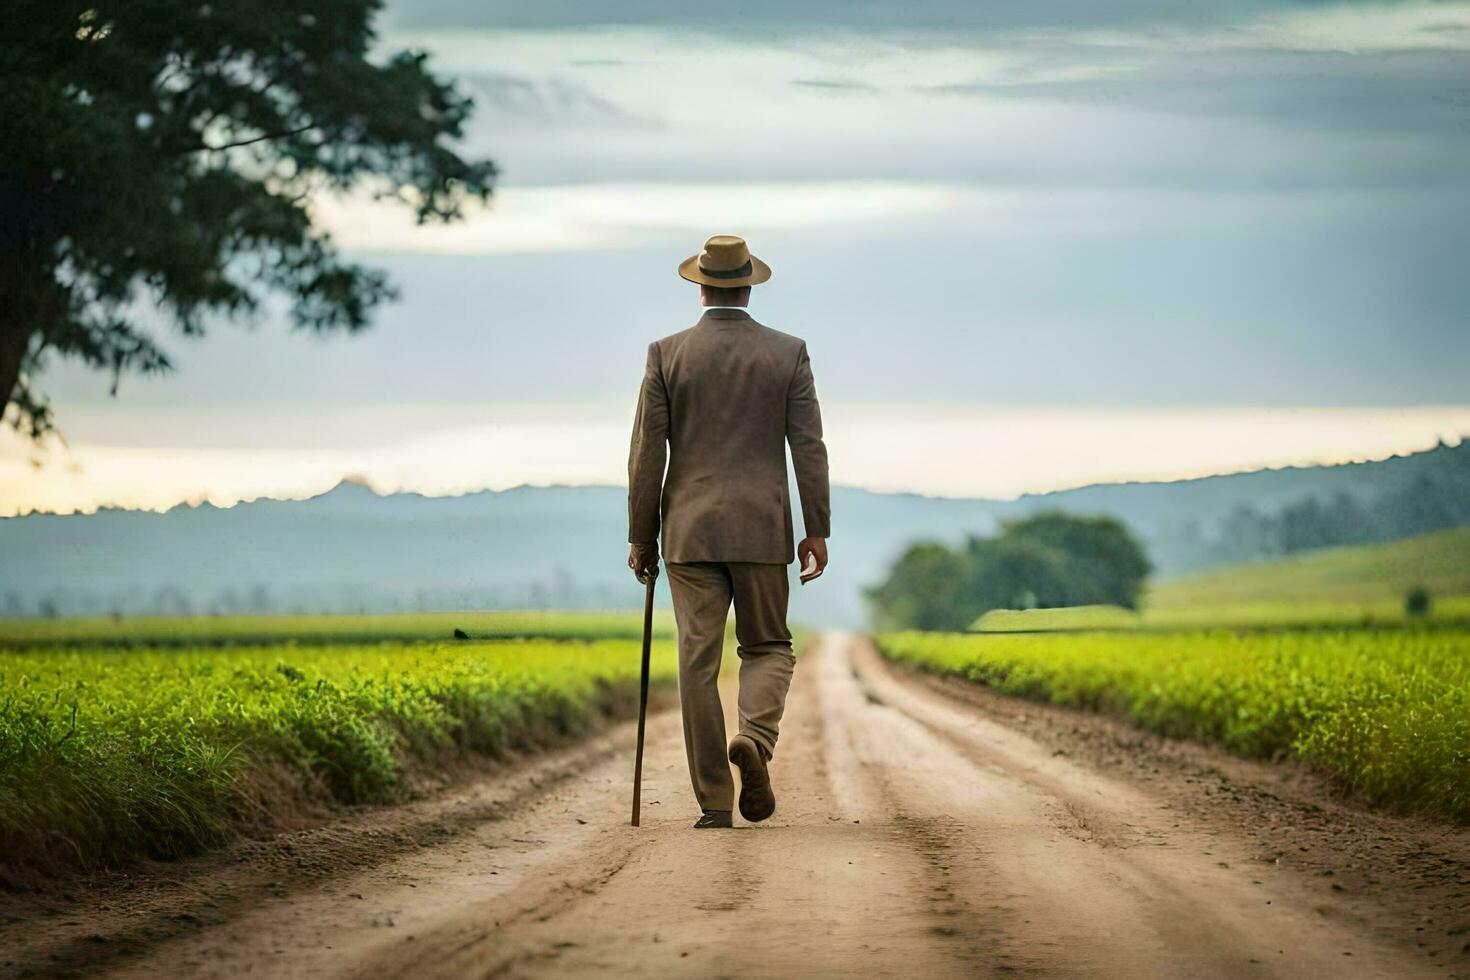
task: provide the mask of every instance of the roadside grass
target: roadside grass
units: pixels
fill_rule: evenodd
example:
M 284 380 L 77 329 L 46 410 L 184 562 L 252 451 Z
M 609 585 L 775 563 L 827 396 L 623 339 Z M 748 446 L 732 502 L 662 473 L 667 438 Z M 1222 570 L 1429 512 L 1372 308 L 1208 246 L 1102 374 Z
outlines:
M 284 615 L 201 617 L 146 617 L 0 621 L 0 652 L 9 647 L 84 645 L 149 646 L 177 645 L 181 647 L 265 644 L 286 642 L 362 644 L 377 641 L 448 641 L 459 628 L 476 640 L 527 639 L 579 640 L 641 639 L 642 619 L 637 613 L 601 612 L 492 611 L 485 612 L 360 615 Z M 655 636 L 672 638 L 674 629 L 672 614 L 655 612 Z
M 640 659 L 637 640 L 457 642 L 351 644 L 338 631 L 330 644 L 112 649 L 84 646 L 5 650 L 0 642 L 0 865 L 39 871 L 100 867 L 142 856 L 172 858 L 218 844 L 250 826 L 271 826 L 276 810 L 308 800 L 330 804 L 380 803 L 409 796 L 412 771 L 436 772 L 467 756 L 498 758 L 539 750 L 587 732 L 605 719 L 635 712 Z M 653 683 L 668 687 L 676 676 L 671 643 L 660 641 L 655 648 Z M 591 621 L 572 616 L 578 640 L 595 634 Z M 451 621 L 475 625 L 477 619 L 458 615 Z M 236 636 L 258 635 L 243 627 Z
M 877 645 L 888 658 L 937 673 L 961 677 L 1011 695 L 1116 714 L 1160 734 L 1220 745 L 1240 755 L 1257 758 L 1298 757 L 1334 775 L 1346 787 L 1379 804 L 1429 812 L 1470 823 L 1470 630 L 1403 628 L 1264 632 L 1084 633 L 1057 635 L 898 633 L 879 636 Z

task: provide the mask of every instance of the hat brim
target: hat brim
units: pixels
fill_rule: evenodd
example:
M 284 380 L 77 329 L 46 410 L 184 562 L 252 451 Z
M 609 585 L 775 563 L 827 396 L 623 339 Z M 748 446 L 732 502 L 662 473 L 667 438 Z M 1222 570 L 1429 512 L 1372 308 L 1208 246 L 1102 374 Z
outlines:
M 724 278 L 711 276 L 702 271 L 698 264 L 699 256 L 695 254 L 681 263 L 678 270 L 680 276 L 687 281 L 714 287 L 736 288 L 764 283 L 771 278 L 771 269 L 766 263 L 752 255 L 750 259 L 752 270 L 749 275 L 737 278 Z

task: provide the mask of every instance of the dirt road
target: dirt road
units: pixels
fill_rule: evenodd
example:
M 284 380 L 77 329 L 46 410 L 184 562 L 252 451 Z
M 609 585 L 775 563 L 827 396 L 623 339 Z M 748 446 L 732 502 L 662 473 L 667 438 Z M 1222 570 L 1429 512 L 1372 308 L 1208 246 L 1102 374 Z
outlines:
M 626 729 L 520 776 L 517 790 L 500 781 L 424 807 L 418 823 L 449 823 L 440 838 L 420 839 L 366 868 L 331 871 L 307 887 L 279 887 L 210 914 L 195 928 L 109 963 L 117 976 L 487 977 L 492 976 L 809 976 L 1406 977 L 1463 975 L 1467 960 L 1450 949 L 1459 939 L 1413 944 L 1402 932 L 1420 915 L 1435 935 L 1456 933 L 1443 894 L 1413 912 L 1393 905 L 1399 892 L 1351 890 L 1264 854 L 1248 829 L 1195 816 L 1168 794 L 1105 772 L 930 684 L 892 671 L 860 638 L 827 633 L 803 654 L 773 775 L 780 803 L 770 822 L 726 832 L 692 832 L 693 807 L 675 715 L 662 713 L 651 723 L 643 828 L 626 826 L 629 766 Z M 1463 848 L 1464 833 L 1450 830 L 1437 847 Z

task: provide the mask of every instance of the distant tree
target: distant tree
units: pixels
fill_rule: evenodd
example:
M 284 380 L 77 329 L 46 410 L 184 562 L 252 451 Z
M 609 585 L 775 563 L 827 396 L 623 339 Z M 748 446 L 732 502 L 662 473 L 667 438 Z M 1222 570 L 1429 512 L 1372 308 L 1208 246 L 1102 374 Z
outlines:
M 975 603 L 969 592 L 970 567 L 964 556 L 939 543 L 919 543 L 908 548 L 899 558 L 883 583 L 867 590 L 866 595 L 873 607 L 880 626 L 938 630 L 964 630 L 975 617 Z
M 257 583 L 251 588 L 245 603 L 246 610 L 253 614 L 262 614 L 270 612 L 274 606 L 269 586 L 263 583 Z
M 1069 557 L 1065 550 L 1035 541 L 1020 540 L 1008 533 L 993 539 L 971 538 L 965 552 L 971 613 L 967 625 L 988 609 L 1046 607 L 1065 605 L 1068 591 Z
M 213 606 L 213 614 L 226 616 L 237 615 L 244 611 L 236 590 L 233 586 L 226 586 L 217 593 Z
M 1215 563 L 1242 561 L 1315 549 L 1388 541 L 1470 524 L 1470 442 L 1454 447 L 1443 447 L 1426 456 L 1426 465 L 1434 464 L 1434 471 L 1419 473 L 1411 482 L 1382 490 L 1366 502 L 1342 491 L 1325 500 L 1310 496 L 1286 503 L 1275 516 L 1257 515 L 1248 508 L 1238 508 L 1219 525 L 1218 543 L 1210 555 Z
M 1420 617 L 1428 615 L 1432 606 L 1432 600 L 1428 589 L 1422 586 L 1416 586 L 1407 593 L 1405 601 L 1405 612 L 1412 617 Z
M 959 550 L 935 543 L 914 544 L 898 559 L 883 582 L 865 591 L 878 626 L 938 630 L 964 630 L 989 609 L 1111 604 L 1134 608 L 1150 566 L 1141 546 L 1124 525 L 1112 518 L 1077 517 L 1055 511 L 1008 523 L 997 538 L 972 538 Z
M 1395 536 L 1412 536 L 1463 524 L 1470 520 L 1470 479 L 1438 481 L 1426 474 L 1420 476 L 1407 488 L 1386 498 L 1385 522 Z
M 1338 543 L 1347 544 L 1365 543 L 1373 538 L 1367 509 L 1352 496 L 1344 492 L 1334 494 L 1326 510 L 1325 517 L 1331 535 Z
M 155 592 L 152 603 L 153 610 L 157 615 L 174 616 L 189 616 L 193 614 L 193 606 L 189 593 L 176 585 L 161 585 Z
M 1278 517 L 1279 532 L 1283 552 L 1288 554 L 1312 549 L 1365 542 L 1374 539 L 1367 513 L 1352 497 L 1344 493 L 1337 493 L 1325 505 L 1313 497 L 1308 497 L 1284 507 Z
M 1142 584 L 1151 568 L 1142 546 L 1122 522 L 1109 516 L 1085 517 L 1052 511 L 1007 524 L 1002 540 L 1014 543 L 1033 544 L 1064 554 L 1066 560 L 1060 569 L 1059 594 L 1042 605 L 1061 606 L 1113 604 L 1135 609 Z
M 1159 564 L 1177 571 L 1192 570 L 1205 562 L 1212 545 L 1206 534 L 1204 525 L 1197 514 L 1165 518 L 1150 542 L 1149 550 Z
M 0 6 L 0 413 L 37 439 L 54 425 L 48 403 L 36 388 L 36 376 L 48 356 L 75 358 L 118 379 L 123 373 L 170 370 L 156 325 L 199 336 L 214 322 L 253 314 L 271 293 L 287 299 L 295 327 L 315 332 L 360 330 L 392 291 L 383 274 L 343 260 L 327 236 L 312 226 L 306 205 L 313 192 L 357 188 L 410 207 L 421 221 L 452 221 L 467 199 L 488 197 L 495 171 L 491 162 L 463 159 L 451 144 L 462 132 L 472 101 L 428 71 L 423 53 L 375 54 L 373 23 L 383 0 L 12 0 Z
M 1221 564 L 1246 561 L 1281 553 L 1278 522 L 1271 516 L 1261 514 L 1248 505 L 1237 505 L 1220 521 L 1212 535 L 1202 565 Z

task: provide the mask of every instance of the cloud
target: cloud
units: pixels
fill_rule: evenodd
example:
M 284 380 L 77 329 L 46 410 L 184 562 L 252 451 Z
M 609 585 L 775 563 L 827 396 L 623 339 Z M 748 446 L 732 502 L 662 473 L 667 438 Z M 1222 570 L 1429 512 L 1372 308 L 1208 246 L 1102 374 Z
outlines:
M 791 85 L 838 91 L 869 92 L 877 91 L 877 86 L 864 82 L 840 79 L 806 78 L 793 79 Z
M 1301 51 L 1332 51 L 1356 53 L 1407 51 L 1470 50 L 1470 2 L 1421 2 L 1405 3 L 1333 3 L 1314 9 L 1291 9 L 1262 16 L 1226 30 L 1206 31 L 1198 43 L 1206 47 L 1245 48 L 1265 47 Z
M 655 120 L 629 111 L 594 91 L 592 87 L 578 80 L 559 77 L 533 78 L 516 75 L 481 71 L 462 74 L 456 78 L 476 99 L 478 124 L 496 126 L 509 121 L 529 121 L 545 125 L 574 126 L 580 131 L 603 128 L 645 128 L 658 125 Z
M 539 30 L 474 28 L 401 30 L 391 42 L 429 48 L 443 70 L 484 88 L 484 111 L 472 122 L 467 146 L 494 158 L 511 184 L 887 180 L 1069 188 L 1154 185 L 1230 189 L 1255 186 L 1410 187 L 1470 182 L 1463 161 L 1470 152 L 1470 33 L 1446 29 L 1470 20 L 1470 3 L 1311 8 L 1245 7 L 1228 23 L 1071 25 L 1010 30 L 836 29 L 817 34 L 717 32 L 660 26 Z
M 1194 118 L 1229 118 L 1266 124 L 1354 133 L 1394 133 L 1409 137 L 1447 139 L 1470 150 L 1470 88 L 1454 80 L 1470 77 L 1470 52 L 1402 52 L 1361 55 L 1330 51 L 1304 53 L 1264 50 L 1211 50 L 1141 56 L 1129 68 L 1071 80 L 1057 79 L 990 81 L 944 85 L 936 91 L 1001 99 L 1030 99 L 1048 103 L 1123 108 Z
M 876 30 L 1010 30 L 1047 27 L 1066 28 L 1143 24 L 1216 25 L 1283 11 L 1315 10 L 1336 4 L 1285 0 L 1234 0 L 1230 2 L 1180 2 L 1176 0 L 1030 0 L 1024 3 L 977 3 L 972 0 L 910 0 L 904 3 L 856 3 L 851 0 L 748 0 L 740 4 L 692 4 L 678 0 L 512 0 L 397 0 L 389 9 L 389 20 L 393 25 L 529 29 L 580 27 L 590 25 L 656 25 L 674 28 L 739 32 L 805 29 L 830 32 L 835 29 Z
M 473 208 L 466 221 L 450 225 L 418 225 L 404 209 L 375 204 L 365 198 L 323 198 L 312 205 L 316 220 L 346 248 L 364 252 L 459 254 L 503 254 L 592 250 L 686 240 L 715 228 L 741 229 L 746 233 L 783 228 L 811 229 L 824 226 L 864 224 L 937 212 L 952 202 L 960 191 L 943 185 L 873 181 L 849 182 L 606 184 L 503 188 L 488 209 Z

